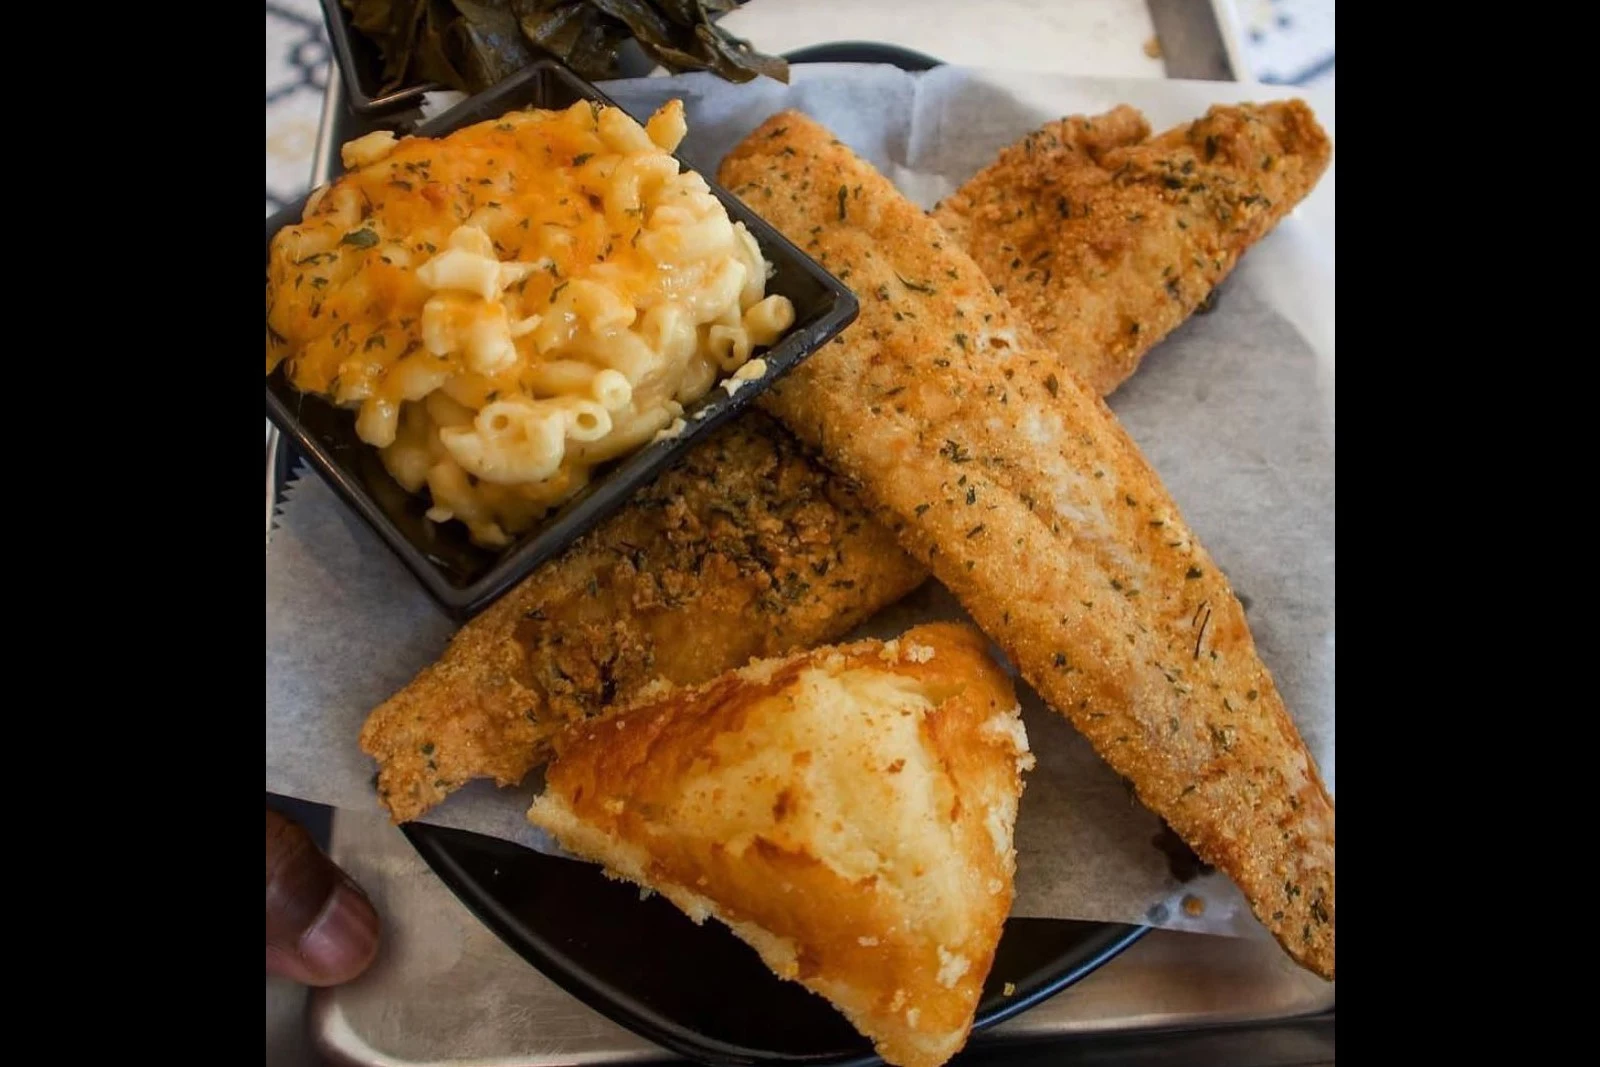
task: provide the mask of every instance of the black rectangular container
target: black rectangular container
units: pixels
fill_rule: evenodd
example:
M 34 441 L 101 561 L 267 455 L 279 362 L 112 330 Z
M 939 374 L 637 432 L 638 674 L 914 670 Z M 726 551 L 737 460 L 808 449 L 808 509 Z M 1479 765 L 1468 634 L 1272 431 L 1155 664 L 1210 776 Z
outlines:
M 382 115 L 421 103 L 422 94 L 446 88 L 432 83 L 403 86 L 385 93 L 380 93 L 383 63 L 378 47 L 352 26 L 350 13 L 339 0 L 321 0 L 326 24 L 335 60 L 342 74 L 346 106 L 356 113 L 366 116 Z
M 742 203 L 702 173 L 734 221 L 743 222 L 775 269 L 767 291 L 787 296 L 796 307 L 794 328 L 763 355 L 769 371 L 730 395 L 718 386 L 684 412 L 686 427 L 676 438 L 658 441 L 597 471 L 589 486 L 541 524 L 499 552 L 473 545 L 462 523 L 433 524 L 426 519 L 427 498 L 408 494 L 385 470 L 376 450 L 356 437 L 354 413 L 293 389 L 280 368 L 267 378 L 266 414 L 307 456 L 319 473 L 376 531 L 453 618 L 462 619 L 476 613 L 533 570 L 572 543 L 711 431 L 739 412 L 780 377 L 843 330 L 855 319 L 859 307 L 853 293 Z M 415 134 L 434 138 L 523 107 L 564 108 L 581 99 L 612 105 L 609 99 L 554 60 L 544 60 L 418 127 Z M 267 245 L 279 230 L 302 219 L 305 198 L 267 220 Z

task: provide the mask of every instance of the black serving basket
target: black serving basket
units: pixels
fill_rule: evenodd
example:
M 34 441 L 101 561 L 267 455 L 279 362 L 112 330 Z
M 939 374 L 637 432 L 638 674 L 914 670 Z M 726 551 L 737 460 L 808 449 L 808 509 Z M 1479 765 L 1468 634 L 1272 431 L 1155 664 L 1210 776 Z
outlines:
M 710 178 L 706 180 L 733 220 L 744 223 L 775 270 L 768 291 L 789 297 L 795 308 L 794 328 L 763 354 L 768 372 L 731 393 L 717 387 L 684 411 L 685 428 L 674 437 L 655 442 L 598 470 L 588 487 L 540 524 L 500 552 L 473 545 L 463 524 L 429 522 L 425 497 L 409 494 L 387 474 L 375 449 L 357 438 L 353 413 L 293 389 L 280 366 L 267 380 L 267 414 L 339 494 L 373 528 L 452 617 L 462 619 L 477 612 L 598 523 L 705 436 L 739 412 L 793 367 L 844 329 L 856 316 L 859 306 L 851 291 Z M 486 92 L 417 127 L 417 136 L 437 137 L 522 107 L 564 108 L 579 100 L 613 103 L 557 61 L 541 60 Z M 302 219 L 304 198 L 267 220 L 267 245 L 279 230 Z

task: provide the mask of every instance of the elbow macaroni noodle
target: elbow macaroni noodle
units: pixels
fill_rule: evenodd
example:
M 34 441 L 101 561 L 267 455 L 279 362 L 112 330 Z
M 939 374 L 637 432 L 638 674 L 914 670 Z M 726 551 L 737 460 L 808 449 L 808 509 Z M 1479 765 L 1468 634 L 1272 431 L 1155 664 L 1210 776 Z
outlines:
M 699 174 L 681 171 L 671 154 L 686 133 L 681 102 L 671 101 L 641 126 L 620 110 L 579 103 L 563 111 L 519 111 L 436 140 L 372 134 L 343 146 L 347 175 L 311 196 L 302 222 L 277 234 L 268 259 L 267 373 L 282 364 L 293 386 L 354 409 L 357 435 L 380 450 L 386 468 L 409 492 L 430 494 L 432 521 L 462 521 L 479 544 L 499 547 L 586 485 L 595 466 L 640 448 L 679 421 L 684 409 L 784 334 L 795 322 L 792 302 L 765 292 L 771 269 L 744 225 L 732 221 Z

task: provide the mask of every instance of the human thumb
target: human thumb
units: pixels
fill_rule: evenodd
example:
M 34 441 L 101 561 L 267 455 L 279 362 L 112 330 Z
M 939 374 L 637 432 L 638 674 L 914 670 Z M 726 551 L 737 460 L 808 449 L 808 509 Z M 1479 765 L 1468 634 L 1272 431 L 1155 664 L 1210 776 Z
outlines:
M 337 985 L 358 976 L 372 962 L 378 945 L 379 917 L 362 890 L 324 854 L 301 826 L 268 808 L 267 813 L 266 884 L 267 971 L 313 986 Z

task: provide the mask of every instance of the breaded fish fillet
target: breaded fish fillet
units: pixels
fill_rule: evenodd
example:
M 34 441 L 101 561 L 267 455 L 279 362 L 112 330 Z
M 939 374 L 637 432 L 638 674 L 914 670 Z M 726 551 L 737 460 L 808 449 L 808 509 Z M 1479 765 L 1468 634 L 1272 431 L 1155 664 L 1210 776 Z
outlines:
M 1010 907 L 1015 863 L 1012 836 L 1024 771 L 1033 764 L 1010 679 L 986 654 L 987 642 L 970 626 L 940 624 L 909 629 L 897 642 L 869 641 L 759 662 L 695 689 L 660 696 L 568 734 L 546 773 L 547 788 L 528 815 L 578 855 L 603 863 L 613 875 L 659 891 L 698 923 L 713 915 L 754 948 L 779 976 L 799 982 L 832 1002 L 892 1065 L 937 1067 L 964 1045 Z
M 397 822 L 417 818 L 466 782 L 482 776 L 512 785 L 544 759 L 549 730 L 651 680 L 649 661 L 664 658 L 677 665 L 666 675 L 676 682 L 698 682 L 749 658 L 833 639 L 915 586 L 922 571 L 855 503 L 850 491 L 824 491 L 825 475 L 816 474 L 779 427 L 752 418 L 715 453 L 697 451 L 692 470 L 711 471 L 710 456 L 723 457 L 713 470 L 741 491 L 721 493 L 712 485 L 686 492 L 680 505 L 664 511 L 657 494 L 627 505 L 587 544 L 526 579 L 500 606 L 464 628 L 441 661 L 372 713 L 362 733 L 362 748 L 379 762 L 379 791 Z M 700 543 L 681 534 L 686 524 L 699 531 L 710 527 L 716 508 L 722 522 L 754 529 L 770 521 L 779 487 L 761 478 L 773 458 L 808 488 L 811 526 L 837 539 L 843 569 L 809 579 L 824 595 L 806 606 L 804 627 L 789 635 L 735 622 L 740 603 L 769 591 L 753 573 L 714 602 L 731 613 L 700 620 L 662 608 L 654 593 L 616 595 L 578 611 L 575 590 L 617 555 L 610 540 L 654 546 L 662 529 L 677 529 L 680 540 L 643 563 L 672 583 L 699 557 Z M 1150 131 L 1136 111 L 1122 108 L 1076 126 L 1062 126 L 1059 169 L 1095 170 L 1094 154 L 1143 140 Z M 1170 274 L 1148 257 L 1131 256 L 1104 282 L 1086 274 L 1076 300 L 1086 306 L 1104 303 L 1103 287 L 1114 284 L 1116 301 L 1164 307 L 1173 292 Z M 1088 328 L 1054 332 L 1056 341 L 1071 340 L 1061 359 L 1079 375 L 1113 389 L 1148 343 L 1132 350 L 1119 338 L 1097 347 Z M 1007 163 L 1014 148 L 959 193 L 1026 201 L 1039 174 Z M 1035 325 L 1050 331 L 1054 304 L 1034 306 Z M 530 637 L 529 610 L 547 615 L 544 637 Z M 580 641 L 561 633 L 575 613 L 583 618 Z M 964 226 L 967 215 L 953 214 L 954 197 L 940 214 Z M 657 488 L 671 493 L 688 483 L 679 475 Z M 827 613 L 836 607 L 845 613 L 837 626 L 826 626 Z M 697 599 L 704 591 L 697 581 L 689 583 Z M 1184 299 L 1182 315 L 1195 303 Z
M 547 756 L 551 734 L 660 678 L 679 684 L 696 684 L 749 661 L 833 640 L 915 588 L 926 577 L 841 479 L 827 475 L 783 429 L 757 413 L 721 430 L 561 557 L 540 569 L 459 631 L 439 661 L 370 714 L 361 732 L 361 747 L 379 763 L 378 792 L 396 822 L 414 819 L 472 778 L 489 777 L 502 785 L 515 784 Z
M 1127 105 L 1099 116 L 1063 118 L 1029 134 L 933 210 L 934 218 L 966 251 L 1063 364 L 1093 391 L 1106 396 L 1136 370 L 1145 353 L 1200 306 L 1248 248 L 1265 235 L 1309 193 L 1330 163 L 1330 141 L 1304 101 L 1212 107 L 1205 117 L 1148 140 L 1149 128 L 1141 114 Z
M 729 155 L 719 173 L 732 191 L 850 284 L 861 298 L 861 316 L 851 328 L 776 384 L 763 402 L 837 470 L 856 479 L 909 549 L 929 566 L 1042 695 L 1203 859 L 1229 874 L 1292 957 L 1325 977 L 1334 973 L 1334 808 L 1312 760 L 1254 646 L 1242 607 L 1153 471 L 1101 400 L 1060 369 L 1057 355 L 1033 342 L 1021 319 L 937 224 L 821 126 L 797 112 L 783 112 L 767 121 Z

